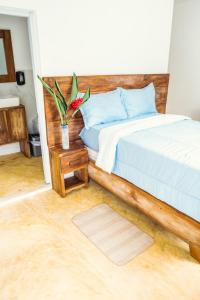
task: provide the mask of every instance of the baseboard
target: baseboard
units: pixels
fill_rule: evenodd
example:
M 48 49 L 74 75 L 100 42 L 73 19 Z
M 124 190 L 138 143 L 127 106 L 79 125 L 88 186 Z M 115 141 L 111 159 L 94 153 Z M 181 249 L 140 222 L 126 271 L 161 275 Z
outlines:
M 6 155 L 14 153 L 20 152 L 20 147 L 19 143 L 10 143 L 12 144 L 1 145 L 0 148 L 0 155 Z

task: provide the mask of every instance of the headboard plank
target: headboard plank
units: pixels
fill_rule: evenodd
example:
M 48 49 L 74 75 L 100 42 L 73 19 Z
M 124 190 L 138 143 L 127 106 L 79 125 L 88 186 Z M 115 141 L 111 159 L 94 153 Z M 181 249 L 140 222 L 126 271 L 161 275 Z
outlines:
M 79 91 L 84 92 L 88 86 L 91 88 L 91 93 L 97 93 L 110 91 L 115 89 L 118 87 L 122 87 L 128 89 L 132 89 L 143 88 L 153 81 L 156 91 L 156 102 L 157 110 L 162 113 L 165 113 L 167 98 L 169 78 L 169 74 L 141 74 L 139 75 L 108 75 L 86 76 L 79 76 L 78 79 Z M 46 121 L 47 133 L 48 144 L 49 148 L 56 146 L 61 144 L 61 139 L 60 126 L 59 115 L 55 106 L 54 101 L 45 89 L 44 92 L 44 100 Z M 72 80 L 72 76 L 65 76 L 63 77 L 45 77 L 44 80 L 51 86 L 53 86 L 54 81 L 57 80 L 66 98 L 70 96 Z M 79 134 L 84 125 L 81 113 L 78 113 L 76 117 L 72 121 L 69 128 L 70 142 L 75 142 L 80 140 Z

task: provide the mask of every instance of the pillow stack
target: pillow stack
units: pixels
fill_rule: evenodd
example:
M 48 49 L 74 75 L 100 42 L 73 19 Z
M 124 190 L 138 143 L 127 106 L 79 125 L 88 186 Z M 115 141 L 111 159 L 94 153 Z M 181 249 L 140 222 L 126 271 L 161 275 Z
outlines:
M 99 124 L 101 124 L 111 122 L 118 120 L 122 120 L 127 118 L 127 114 L 125 110 L 121 96 L 120 90 L 116 88 L 116 90 L 110 92 L 104 93 L 94 94 L 90 96 L 90 98 L 80 109 L 84 120 L 85 128 L 88 129 L 93 126 Z
M 151 113 L 157 112 L 155 102 L 155 89 L 153 83 L 152 83 L 147 86 L 141 89 L 129 89 L 127 90 L 122 88 L 118 88 L 121 90 L 121 96 L 123 100 L 124 106 L 126 110 L 128 118 L 131 118 L 136 117 L 142 114 Z
M 125 89 L 120 87 L 113 91 L 105 93 L 93 94 L 90 97 L 90 98 L 80 109 L 84 120 L 85 128 L 88 129 L 95 125 L 107 123 L 137 117 L 140 115 L 150 113 L 156 113 L 155 94 L 155 89 L 153 83 L 141 89 Z M 81 97 L 81 94 L 78 95 Z

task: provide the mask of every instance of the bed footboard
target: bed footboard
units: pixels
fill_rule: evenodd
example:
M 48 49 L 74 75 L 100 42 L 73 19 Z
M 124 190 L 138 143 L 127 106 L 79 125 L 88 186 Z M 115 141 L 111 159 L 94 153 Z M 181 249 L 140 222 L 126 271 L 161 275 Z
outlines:
M 192 257 L 196 259 L 196 260 L 200 262 L 200 243 L 199 245 L 191 243 L 189 245 L 190 249 L 190 253 Z
M 113 174 L 109 174 L 96 167 L 94 162 L 90 160 L 88 169 L 90 178 L 91 178 L 105 188 L 122 199 L 126 202 L 135 207 L 173 233 L 188 243 L 190 248 L 190 255 L 200 262 L 200 223 L 191 218 L 172 207 L 161 201 L 139 188 L 127 181 L 118 176 Z

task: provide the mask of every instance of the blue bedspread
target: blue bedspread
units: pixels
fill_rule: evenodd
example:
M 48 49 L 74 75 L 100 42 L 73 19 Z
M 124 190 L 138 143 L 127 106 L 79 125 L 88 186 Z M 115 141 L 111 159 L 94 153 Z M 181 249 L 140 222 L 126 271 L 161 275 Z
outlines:
M 185 120 L 179 122 L 133 133 L 128 136 L 121 138 L 118 144 L 117 149 L 115 165 L 113 171 L 117 175 L 126 179 L 161 200 L 167 203 L 197 220 L 200 221 L 200 122 L 189 120 Z M 107 124 L 97 125 L 88 130 L 83 130 L 81 136 L 86 145 L 94 150 L 98 151 L 98 137 L 100 129 L 113 124 Z M 152 115 L 141 116 L 148 117 Z

